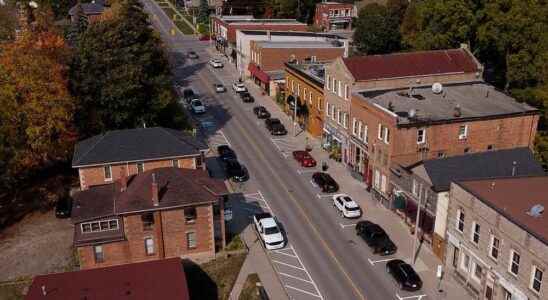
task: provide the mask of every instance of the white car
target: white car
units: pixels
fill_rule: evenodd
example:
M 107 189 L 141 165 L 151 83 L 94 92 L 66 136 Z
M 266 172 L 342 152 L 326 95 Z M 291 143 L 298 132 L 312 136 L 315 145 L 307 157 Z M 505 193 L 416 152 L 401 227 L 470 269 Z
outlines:
M 206 112 L 206 108 L 202 101 L 198 99 L 194 99 L 190 102 L 190 106 L 193 113 L 197 114 L 201 114 Z
M 223 68 L 224 65 L 223 64 L 220 60 L 215 59 L 211 59 L 209 62 L 210 65 L 214 68 Z
M 275 220 L 270 213 L 260 213 L 253 216 L 255 228 L 266 249 L 269 250 L 274 250 L 282 248 L 285 246 L 285 241 L 284 237 L 279 228 Z
M 226 89 L 224 85 L 219 83 L 215 84 L 214 85 L 215 91 L 218 93 L 222 93 L 226 91 Z
M 232 86 L 232 89 L 237 93 L 246 92 L 247 90 L 247 89 L 244 84 L 239 82 L 235 82 Z
M 341 213 L 343 217 L 348 218 L 359 218 L 362 213 L 361 209 L 357 203 L 349 196 L 345 194 L 337 194 L 333 196 L 333 206 Z

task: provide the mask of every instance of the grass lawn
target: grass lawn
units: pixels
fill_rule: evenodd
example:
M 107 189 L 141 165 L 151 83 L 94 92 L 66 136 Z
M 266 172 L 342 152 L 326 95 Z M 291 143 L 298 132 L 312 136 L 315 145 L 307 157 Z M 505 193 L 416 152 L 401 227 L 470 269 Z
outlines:
M 31 282 L 30 280 L 26 281 L 22 281 L 19 283 L 14 284 L 8 283 L 0 283 L 0 299 L 5 300 L 20 300 L 24 299 L 23 290 L 29 286 L 30 286 Z
M 260 300 L 259 290 L 258 289 L 257 284 L 261 281 L 256 273 L 252 273 L 254 274 L 249 274 L 245 282 L 238 300 Z
M 239 235 L 235 235 L 226 246 L 225 249 L 226 251 L 230 251 L 241 250 L 245 249 L 245 248 L 244 244 Z
M 192 264 L 185 267 L 185 271 L 191 299 L 210 300 L 228 300 L 230 293 L 247 254 L 231 255 L 227 258 L 220 257 L 202 265 L 198 265 Z
M 194 33 L 194 30 L 184 21 L 176 21 L 174 22 L 179 29 L 184 34 L 190 35 Z

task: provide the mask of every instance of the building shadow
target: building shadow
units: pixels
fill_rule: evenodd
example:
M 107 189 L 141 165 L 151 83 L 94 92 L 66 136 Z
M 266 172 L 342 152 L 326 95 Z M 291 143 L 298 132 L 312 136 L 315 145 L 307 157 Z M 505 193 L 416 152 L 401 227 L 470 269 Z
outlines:
M 190 299 L 211 300 L 215 300 L 219 299 L 218 290 L 217 284 L 214 281 L 199 265 L 187 259 L 183 259 L 182 262 L 186 277 L 189 291 Z

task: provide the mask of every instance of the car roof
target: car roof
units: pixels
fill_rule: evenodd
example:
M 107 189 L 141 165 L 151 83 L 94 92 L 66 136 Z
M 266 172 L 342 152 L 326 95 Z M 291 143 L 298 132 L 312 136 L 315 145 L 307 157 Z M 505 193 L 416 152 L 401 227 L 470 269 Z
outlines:
M 275 221 L 272 217 L 268 217 L 270 218 L 265 218 L 260 220 L 261 224 L 266 228 L 271 227 L 276 227 L 277 225 Z

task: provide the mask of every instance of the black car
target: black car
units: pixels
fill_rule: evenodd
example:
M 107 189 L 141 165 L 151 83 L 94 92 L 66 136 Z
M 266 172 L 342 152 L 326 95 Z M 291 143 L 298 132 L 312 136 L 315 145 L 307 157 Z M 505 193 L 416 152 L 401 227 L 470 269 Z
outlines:
M 188 58 L 195 59 L 199 58 L 198 54 L 194 51 L 189 51 L 188 54 Z
M 387 273 L 391 274 L 402 290 L 415 291 L 420 290 L 422 286 L 422 280 L 412 267 L 412 266 L 399 259 L 395 259 L 387 262 L 386 267 Z
M 287 134 L 287 131 L 284 126 L 279 119 L 275 118 L 268 118 L 266 119 L 265 120 L 265 125 L 268 131 L 273 135 L 283 135 Z
M 59 218 L 67 218 L 71 216 L 72 204 L 72 199 L 69 197 L 65 197 L 60 199 L 59 199 L 56 205 L 55 212 L 56 217 Z
M 217 147 L 217 151 L 219 155 L 219 158 L 224 162 L 228 160 L 233 160 L 237 159 L 236 153 L 227 145 L 221 145 Z
M 249 92 L 242 92 L 239 94 L 241 98 L 244 103 L 253 103 L 255 101 L 253 97 Z
M 312 175 L 312 179 L 322 190 L 322 192 L 327 193 L 333 193 L 338 191 L 339 187 L 335 180 L 327 173 L 321 172 L 316 172 Z
M 268 111 L 264 106 L 257 106 L 253 108 L 253 110 L 254 114 L 258 117 L 256 118 L 263 119 L 270 118 L 271 116 L 271 115 Z
M 397 248 L 395 244 L 394 244 L 384 230 L 379 225 L 369 221 L 359 221 L 356 226 L 356 234 L 360 236 L 373 251 L 374 254 L 379 254 L 383 256 L 387 255 L 391 255 L 397 252 Z
M 246 169 L 235 159 L 228 159 L 225 163 L 225 170 L 227 177 L 237 182 L 243 182 L 247 180 L 249 178 Z

